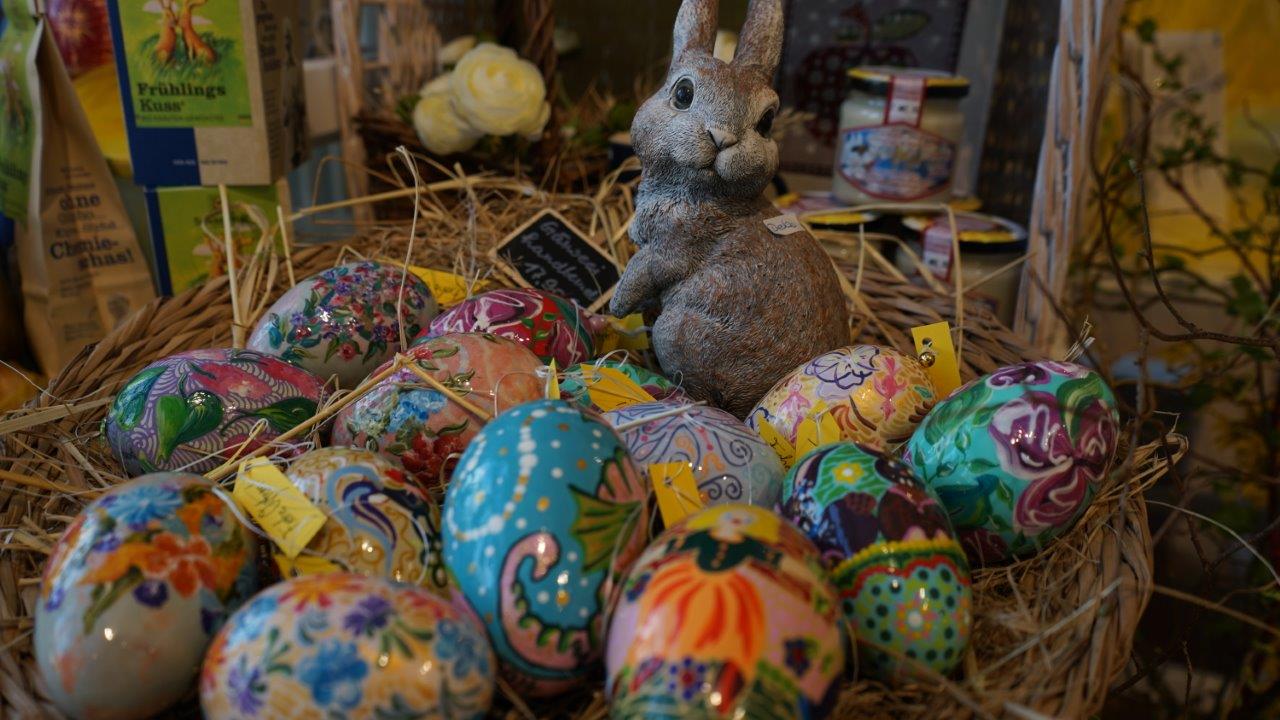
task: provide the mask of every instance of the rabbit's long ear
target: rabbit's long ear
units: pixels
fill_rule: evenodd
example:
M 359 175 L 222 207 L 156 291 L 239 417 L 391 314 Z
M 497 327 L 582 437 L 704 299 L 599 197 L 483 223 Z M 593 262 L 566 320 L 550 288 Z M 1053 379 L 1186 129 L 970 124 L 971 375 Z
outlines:
M 784 34 L 784 24 L 781 0 L 750 0 L 745 23 L 741 31 L 736 53 L 732 62 L 737 65 L 756 65 L 763 69 L 767 76 L 772 77 L 780 61 Z
M 709 55 L 713 53 L 718 17 L 718 0 L 683 0 L 677 14 L 674 31 L 672 59 L 674 64 L 683 56 L 690 53 L 698 53 Z

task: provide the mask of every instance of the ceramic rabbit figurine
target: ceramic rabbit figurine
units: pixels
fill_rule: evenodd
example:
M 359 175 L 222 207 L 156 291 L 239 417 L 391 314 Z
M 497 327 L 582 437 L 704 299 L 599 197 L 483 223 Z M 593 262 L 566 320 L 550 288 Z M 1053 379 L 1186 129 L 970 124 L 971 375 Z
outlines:
M 673 60 L 663 87 L 639 108 L 632 126 L 632 139 L 643 170 L 630 235 L 640 249 L 626 267 L 609 305 L 611 314 L 621 317 L 637 311 L 659 311 L 652 330 L 652 343 L 663 370 L 693 395 L 744 418 L 776 381 L 811 358 L 849 343 L 849 323 L 844 297 L 828 255 L 806 231 L 776 236 L 763 222 L 781 214 L 761 195 L 778 169 L 778 147 L 770 135 L 779 100 L 770 84 L 781 55 L 783 24 L 780 0 L 751 0 L 735 58 L 727 64 L 712 57 L 718 15 L 716 0 L 684 0 L 675 19 Z

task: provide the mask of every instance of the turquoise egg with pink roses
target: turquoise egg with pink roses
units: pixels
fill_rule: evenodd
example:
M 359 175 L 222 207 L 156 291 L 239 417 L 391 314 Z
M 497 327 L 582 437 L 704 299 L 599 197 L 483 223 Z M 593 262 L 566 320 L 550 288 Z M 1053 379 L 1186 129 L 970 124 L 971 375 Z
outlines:
M 1119 434 L 1119 418 L 1113 393 L 1098 373 L 1071 362 L 1038 361 L 1007 366 L 969 383 L 935 406 L 905 446 L 904 457 L 919 478 L 940 497 L 972 563 L 983 565 L 1037 552 L 1070 528 L 1085 511 L 1112 466 Z

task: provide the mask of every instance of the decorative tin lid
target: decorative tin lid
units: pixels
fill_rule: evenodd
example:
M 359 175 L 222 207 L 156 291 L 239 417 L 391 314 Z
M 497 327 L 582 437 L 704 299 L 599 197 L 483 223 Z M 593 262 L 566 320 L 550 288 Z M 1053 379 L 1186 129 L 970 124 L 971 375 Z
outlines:
M 852 88 L 875 95 L 887 96 L 891 84 L 894 79 L 923 79 L 928 96 L 938 98 L 964 98 L 969 90 L 969 82 L 966 78 L 941 71 L 913 68 L 903 68 L 884 66 L 860 66 L 850 69 L 847 73 L 851 80 L 850 84 Z
M 966 212 L 956 212 L 955 216 L 962 250 L 969 252 L 991 252 L 995 253 L 1018 252 L 1026 248 L 1027 231 L 1014 222 L 996 216 Z M 910 229 L 920 232 L 938 233 L 945 237 L 950 238 L 949 222 L 944 214 L 907 216 L 903 220 L 903 224 Z

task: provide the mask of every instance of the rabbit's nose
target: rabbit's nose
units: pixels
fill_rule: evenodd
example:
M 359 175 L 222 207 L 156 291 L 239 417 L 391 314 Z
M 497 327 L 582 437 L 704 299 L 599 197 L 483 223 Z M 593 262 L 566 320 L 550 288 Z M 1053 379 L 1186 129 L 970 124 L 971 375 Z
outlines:
M 717 127 L 711 126 L 707 130 L 713 142 L 718 150 L 722 150 L 737 143 L 738 139 L 737 135 L 729 131 Z

